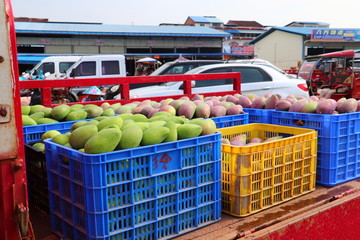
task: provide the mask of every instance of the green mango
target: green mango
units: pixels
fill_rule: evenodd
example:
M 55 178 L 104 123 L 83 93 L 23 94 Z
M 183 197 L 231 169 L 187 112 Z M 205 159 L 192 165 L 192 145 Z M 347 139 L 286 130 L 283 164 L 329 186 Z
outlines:
M 153 126 L 155 127 L 151 127 L 143 131 L 143 137 L 140 144 L 143 146 L 157 144 L 161 143 L 169 134 L 170 131 L 169 128 L 161 126 Z
M 115 149 L 119 143 L 122 135 L 122 132 L 116 127 L 114 128 L 110 128 L 104 129 L 94 135 L 85 143 L 84 148 L 84 152 L 90 154 L 98 154 L 110 152 L 115 150 Z
M 96 125 L 90 124 L 86 124 L 88 125 L 81 126 L 75 129 L 71 134 L 69 138 L 69 142 L 72 147 L 72 148 L 77 149 L 84 148 L 85 143 L 94 135 L 98 132 L 98 129 Z

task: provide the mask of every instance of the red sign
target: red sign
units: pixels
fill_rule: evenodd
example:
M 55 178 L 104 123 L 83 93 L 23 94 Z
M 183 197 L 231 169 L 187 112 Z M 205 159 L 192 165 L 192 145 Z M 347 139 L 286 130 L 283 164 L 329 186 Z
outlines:
M 167 165 L 171 160 L 172 162 L 172 158 L 166 153 L 164 153 L 159 160 L 157 156 L 156 157 L 152 159 L 154 166 L 153 165 L 153 170 L 159 169 L 160 165 L 162 165 L 162 169 L 167 169 Z

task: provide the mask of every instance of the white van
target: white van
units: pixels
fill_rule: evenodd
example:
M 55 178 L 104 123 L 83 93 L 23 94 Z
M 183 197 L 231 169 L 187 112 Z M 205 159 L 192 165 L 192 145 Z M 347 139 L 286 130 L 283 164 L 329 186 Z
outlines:
M 52 57 L 47 57 L 40 61 L 29 73 L 31 79 L 35 79 L 36 77 L 40 72 L 42 70 L 43 74 L 47 73 L 46 78 L 47 79 L 58 79 L 62 78 L 66 75 L 66 71 L 80 59 L 81 59 L 81 56 L 50 56 Z
M 73 78 L 81 79 L 82 78 L 97 78 L 120 77 L 125 77 L 126 73 L 125 56 L 123 55 L 114 55 L 111 54 L 107 55 L 95 55 L 83 56 L 73 65 L 67 70 L 66 74 L 66 78 L 70 79 Z

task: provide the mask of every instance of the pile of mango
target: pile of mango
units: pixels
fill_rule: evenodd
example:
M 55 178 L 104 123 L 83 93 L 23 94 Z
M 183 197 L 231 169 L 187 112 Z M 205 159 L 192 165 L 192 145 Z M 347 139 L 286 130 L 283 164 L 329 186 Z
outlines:
M 223 144 L 227 144 L 239 147 L 244 146 L 250 146 L 269 142 L 278 140 L 283 139 L 283 136 L 276 136 L 265 139 L 260 138 L 256 137 L 249 139 L 247 139 L 247 135 L 245 134 L 238 134 L 233 137 L 229 139 L 230 138 L 222 138 L 221 141 Z
M 62 134 L 54 129 L 43 133 L 42 140 L 52 137 L 52 141 L 58 144 L 90 154 L 99 154 L 118 150 L 135 148 L 141 146 L 145 146 L 169 142 L 206 135 L 213 134 L 216 132 L 216 124 L 212 119 L 196 118 L 190 120 L 184 117 L 175 116 L 167 112 L 163 111 L 155 114 L 149 118 L 142 114 L 138 114 L 126 113 L 111 117 L 103 116 L 95 118 L 90 121 L 79 121 L 73 124 L 69 132 Z M 44 149 L 40 143 L 38 147 Z
M 59 105 L 53 108 L 42 106 L 44 105 L 22 106 L 22 122 L 23 126 L 35 125 L 42 124 L 56 123 L 66 121 L 74 121 L 81 120 L 89 118 L 93 118 L 101 116 L 114 116 L 116 112 L 112 109 L 105 110 L 97 105 L 91 104 L 86 105 L 78 104 L 70 105 L 63 105 Z

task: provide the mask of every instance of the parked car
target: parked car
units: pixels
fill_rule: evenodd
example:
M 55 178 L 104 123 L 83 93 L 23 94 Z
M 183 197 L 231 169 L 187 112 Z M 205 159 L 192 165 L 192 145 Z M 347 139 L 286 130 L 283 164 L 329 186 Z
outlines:
M 295 74 L 289 74 L 287 73 L 283 70 L 276 66 L 270 62 L 269 61 L 257 58 L 253 59 L 243 59 L 235 60 L 236 63 L 243 63 L 259 65 L 265 65 L 271 67 L 276 70 L 283 74 L 288 76 L 290 78 L 297 78 L 297 75 Z
M 197 67 L 212 64 L 214 64 L 225 63 L 221 60 L 187 60 L 183 61 L 173 61 L 165 63 L 160 67 L 150 74 L 149 76 L 172 75 L 184 74 L 186 72 Z M 113 85 L 109 87 L 108 88 L 106 94 L 106 99 L 111 99 L 115 97 L 115 96 L 119 94 L 119 85 Z M 157 86 L 160 84 L 158 83 L 135 83 L 137 84 L 132 84 L 130 85 L 130 89 L 134 89 L 153 86 Z
M 229 63 L 227 64 L 215 64 L 199 67 L 185 73 L 188 74 L 222 73 L 231 72 L 238 72 L 242 74 L 241 82 L 241 90 L 242 94 L 248 94 L 252 93 L 258 95 L 263 95 L 268 93 L 273 94 L 280 94 L 283 98 L 291 94 L 297 97 L 299 96 L 310 97 L 306 85 L 306 81 L 302 79 L 291 79 L 278 71 L 268 66 L 262 65 L 245 64 L 237 63 Z M 137 97 L 150 97 L 183 94 L 182 87 L 183 82 L 167 82 L 169 83 L 158 84 L 153 86 L 135 89 L 130 91 L 130 95 L 132 98 Z M 203 80 L 194 82 L 192 92 L 196 93 L 231 91 L 233 87 L 231 79 L 218 79 L 216 80 Z M 119 99 L 119 94 L 114 98 Z
M 188 60 L 186 61 L 174 61 L 168 62 L 164 64 L 152 73 L 150 76 L 167 75 L 172 75 L 183 74 L 190 70 L 191 70 L 200 66 L 204 66 L 205 65 L 223 63 L 223 61 L 221 60 Z

